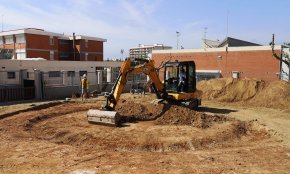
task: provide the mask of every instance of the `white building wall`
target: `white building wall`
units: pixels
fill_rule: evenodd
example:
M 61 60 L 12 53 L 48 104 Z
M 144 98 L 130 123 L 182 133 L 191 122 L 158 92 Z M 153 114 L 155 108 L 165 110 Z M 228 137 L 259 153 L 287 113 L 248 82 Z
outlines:
M 282 61 L 281 70 L 281 79 L 287 81 L 289 81 L 290 83 L 290 75 L 289 66 L 288 66 L 283 62 Z M 282 47 L 282 59 L 286 61 L 289 61 L 290 63 L 289 59 L 290 61 L 290 48 L 288 48 L 284 47 L 283 49 Z
M 19 72 L 20 74 L 19 70 L 11 69 L 8 71 L 4 71 L 0 70 L 0 84 L 2 84 L 7 85 L 5 84 L 13 85 L 17 85 L 21 84 L 19 82 Z M 8 72 L 15 72 L 15 78 L 13 79 L 8 79 Z
M 88 79 L 92 84 L 96 84 L 97 82 L 97 76 L 96 69 L 99 67 L 120 67 L 122 63 L 123 62 L 99 61 L 88 61 L 84 62 L 68 61 L 57 61 L 35 60 L 0 60 L 0 84 L 18 84 L 19 82 L 19 73 L 17 73 L 18 72 L 22 69 L 26 70 L 30 74 L 29 78 L 30 80 L 34 80 L 34 78 L 33 74 L 34 70 L 39 70 L 42 72 L 47 73 L 50 71 L 75 71 L 75 76 L 73 80 L 75 81 L 79 81 L 80 77 L 78 75 L 79 71 L 87 71 L 88 73 Z M 12 71 L 16 72 L 16 79 L 7 79 L 7 71 Z M 63 80 L 63 77 L 57 77 L 49 79 L 56 82 L 57 83 Z

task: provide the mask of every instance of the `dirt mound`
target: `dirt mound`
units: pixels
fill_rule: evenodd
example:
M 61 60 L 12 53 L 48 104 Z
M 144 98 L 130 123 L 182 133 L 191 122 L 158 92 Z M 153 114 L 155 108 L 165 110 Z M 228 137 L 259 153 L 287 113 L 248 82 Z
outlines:
M 253 99 L 249 101 L 249 104 L 257 106 L 269 107 L 274 108 L 286 109 L 290 109 L 290 85 L 288 82 L 284 81 L 273 81 L 275 82 L 268 83 L 264 89 L 258 93 L 257 94 Z
M 225 102 L 229 102 L 246 101 L 254 97 L 257 93 L 263 89 L 265 85 L 265 81 L 260 81 L 253 79 L 240 79 L 226 78 L 223 78 L 219 79 L 212 79 L 208 81 L 202 81 L 198 83 L 197 87 L 198 89 L 203 91 L 202 99 L 203 98 L 204 99 L 215 100 Z
M 155 124 L 162 125 L 190 125 L 194 127 L 203 128 L 207 128 L 211 126 L 215 122 L 224 122 L 228 120 L 228 118 L 224 116 L 220 115 L 208 115 L 204 113 L 194 111 L 187 108 L 181 106 L 165 104 L 139 103 L 135 103 L 134 101 L 130 101 L 122 100 L 121 104 L 117 108 L 118 114 L 119 112 L 122 117 L 123 122 L 138 121 L 142 121 L 155 120 Z
M 155 123 L 159 125 L 163 125 L 167 124 L 170 125 L 190 125 L 194 127 L 201 128 L 207 128 L 209 127 L 215 122 L 221 123 L 227 121 L 228 119 L 227 117 L 220 115 L 208 115 L 204 113 L 200 112 L 197 112 L 193 110 L 179 106 L 175 106 L 173 105 L 160 117 L 156 119 Z
M 242 102 L 249 105 L 267 107 L 287 109 L 290 108 L 290 85 L 288 82 L 282 81 L 266 82 L 254 79 L 243 79 L 223 78 L 218 79 L 213 79 L 206 81 L 202 81 L 198 83 L 197 88 L 203 92 L 202 98 L 208 100 L 214 100 L 224 102 Z
M 162 112 L 165 108 L 165 105 L 159 104 L 161 105 L 156 104 L 148 103 L 143 104 L 134 102 L 133 100 L 120 100 L 116 108 L 116 110 L 121 116 L 121 120 L 122 118 L 123 122 L 142 121 L 147 121 L 156 119 Z

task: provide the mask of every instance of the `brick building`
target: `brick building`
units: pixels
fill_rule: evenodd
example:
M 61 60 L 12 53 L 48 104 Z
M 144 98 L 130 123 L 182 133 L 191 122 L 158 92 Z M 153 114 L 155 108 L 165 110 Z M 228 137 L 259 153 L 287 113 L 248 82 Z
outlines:
M 29 28 L 25 28 L 27 29 L 22 29 L 0 32 L 0 59 L 20 59 L 41 57 L 47 60 L 59 60 L 82 61 L 103 61 L 103 44 L 107 40 L 101 38 L 78 35 L 69 36 L 67 35 L 45 31 L 41 29 Z
M 194 49 L 172 50 L 159 50 L 153 51 L 152 56 L 155 62 L 156 66 L 159 66 L 162 61 L 168 61 L 166 60 L 175 61 L 194 60 L 196 65 L 197 75 L 197 79 L 200 80 L 222 77 L 250 78 L 255 78 L 270 81 L 276 80 L 280 78 L 285 74 L 281 71 L 282 67 L 282 63 L 278 60 L 273 57 L 272 54 L 271 46 L 244 46 L 240 47 L 230 47 L 212 48 Z M 281 55 L 283 47 L 279 46 L 275 46 L 275 51 L 277 55 Z M 161 75 L 164 73 L 160 73 Z

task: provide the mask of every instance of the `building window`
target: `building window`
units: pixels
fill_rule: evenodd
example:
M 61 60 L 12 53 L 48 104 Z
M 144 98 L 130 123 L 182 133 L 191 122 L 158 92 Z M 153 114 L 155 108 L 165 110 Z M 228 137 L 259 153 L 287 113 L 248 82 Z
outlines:
M 59 52 L 59 58 L 68 58 L 69 57 L 69 53 L 67 52 Z
M 54 60 L 54 51 L 50 51 L 50 60 Z
M 69 76 L 67 77 L 75 77 L 75 71 L 68 71 L 67 75 Z
M 4 44 L 2 36 L 0 36 L 0 44 Z
M 69 40 L 65 40 L 59 39 L 59 44 L 62 45 L 67 45 L 71 43 Z
M 85 74 L 87 75 L 87 71 L 79 71 L 79 75 L 82 76 Z
M 24 34 L 20 34 L 22 35 L 16 35 L 16 43 L 25 43 L 26 42 Z
M 16 73 L 14 72 L 7 72 L 7 78 L 10 79 L 15 79 L 16 77 Z
M 5 36 L 5 43 L 8 44 L 13 44 L 13 36 Z
M 54 40 L 53 36 L 50 36 L 50 45 L 54 45 Z
M 85 61 L 88 61 L 88 53 L 85 53 Z
M 85 48 L 88 48 L 88 40 L 85 40 Z
M 59 71 L 50 71 L 48 72 L 49 74 L 50 79 L 52 77 L 61 77 L 61 72 Z

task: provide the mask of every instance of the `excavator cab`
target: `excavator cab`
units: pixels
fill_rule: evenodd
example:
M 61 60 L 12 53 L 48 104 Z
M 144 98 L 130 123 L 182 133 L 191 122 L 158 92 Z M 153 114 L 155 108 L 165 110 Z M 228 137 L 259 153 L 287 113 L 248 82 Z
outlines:
M 178 62 L 180 61 L 177 61 L 173 62 L 169 62 L 165 63 L 164 68 L 164 87 L 166 91 L 167 95 L 167 100 L 171 102 L 172 103 L 182 105 L 184 106 L 192 109 L 196 109 L 201 103 L 200 97 L 200 93 L 196 88 L 196 82 L 195 63 L 192 61 L 186 61 Z
M 169 62 L 165 64 L 164 69 L 165 67 L 164 76 L 164 86 L 168 94 L 169 93 L 188 93 L 195 92 L 196 90 L 196 82 L 195 67 L 195 63 L 192 61 L 185 61 L 181 62 L 175 61 L 177 62 Z

